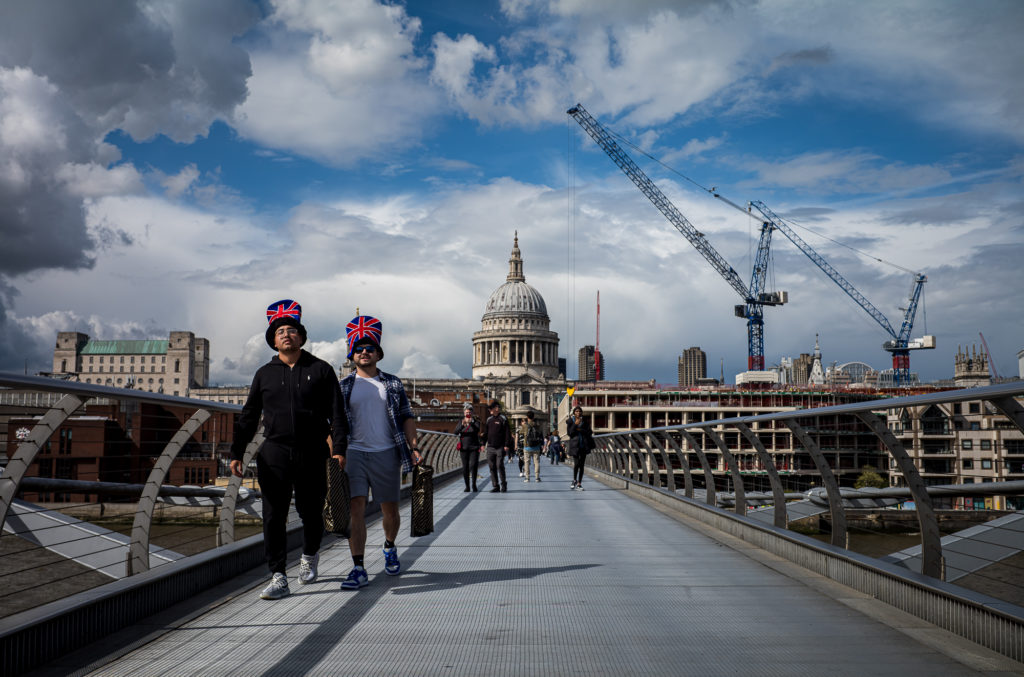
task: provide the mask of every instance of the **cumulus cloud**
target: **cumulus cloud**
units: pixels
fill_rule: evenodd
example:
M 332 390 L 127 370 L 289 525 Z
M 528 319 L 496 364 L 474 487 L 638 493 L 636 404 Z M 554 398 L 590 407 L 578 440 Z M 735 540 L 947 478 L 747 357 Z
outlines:
M 404 378 L 459 378 L 458 374 L 447 364 L 442 363 L 436 356 L 417 351 L 415 351 L 405 357 L 397 374 Z
M 233 117 L 241 134 L 267 147 L 304 155 L 333 166 L 348 166 L 391 150 L 403 150 L 419 142 L 422 131 L 438 108 L 438 94 L 420 78 L 428 64 L 414 52 L 414 42 L 420 30 L 420 20 L 409 16 L 401 4 L 379 4 L 370 0 L 336 3 L 318 0 L 303 3 L 283 1 L 270 3 L 273 11 L 260 28 L 267 42 L 252 45 L 253 74 L 248 83 L 249 95 Z
M 144 191 L 142 177 L 132 165 L 118 165 L 118 150 L 103 141 L 108 132 L 120 128 L 140 141 L 161 133 L 185 142 L 205 133 L 213 119 L 226 117 L 245 95 L 249 66 L 247 54 L 232 41 L 256 19 L 255 6 L 247 2 L 201 3 L 121 2 L 102 0 L 96 3 L 64 3 L 57 12 L 48 3 L 5 3 L 0 9 L 0 278 L 10 279 L 33 271 L 86 269 L 95 265 L 97 252 L 117 242 L 128 246 L 132 241 L 116 223 L 89 228 L 86 215 L 92 201 L 109 196 L 138 195 Z M 0 344 L 12 345 L 5 335 Z M 14 327 L 8 315 L 6 328 Z

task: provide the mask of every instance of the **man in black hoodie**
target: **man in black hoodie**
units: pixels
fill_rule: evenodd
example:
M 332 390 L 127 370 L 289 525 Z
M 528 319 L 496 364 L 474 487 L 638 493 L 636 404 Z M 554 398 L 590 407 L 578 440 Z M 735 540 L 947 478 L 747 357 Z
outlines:
M 264 599 L 278 599 L 289 594 L 286 566 L 287 548 L 286 522 L 294 488 L 296 508 L 303 522 L 303 547 L 298 580 L 302 584 L 312 583 L 317 577 L 318 553 L 324 529 L 322 513 L 326 492 L 326 463 L 330 453 L 344 456 L 347 444 L 347 425 L 336 374 L 329 364 L 302 350 L 308 336 L 301 322 L 301 307 L 295 301 L 283 300 L 271 305 L 267 312 L 269 325 L 265 335 L 267 343 L 279 353 L 256 372 L 243 411 L 236 419 L 231 454 L 231 473 L 240 477 L 243 473 L 242 460 L 247 445 L 253 439 L 262 415 L 265 440 L 257 457 L 257 469 L 263 504 L 263 526 L 266 556 L 273 579 L 260 595 Z M 329 452 L 328 435 L 333 450 Z
M 512 446 L 511 428 L 505 416 L 501 414 L 501 406 L 499 400 L 492 400 L 488 407 L 490 415 L 487 420 L 481 433 L 482 440 L 485 446 L 486 457 L 490 470 L 492 485 L 491 493 L 507 492 L 507 485 L 504 466 L 504 457 Z

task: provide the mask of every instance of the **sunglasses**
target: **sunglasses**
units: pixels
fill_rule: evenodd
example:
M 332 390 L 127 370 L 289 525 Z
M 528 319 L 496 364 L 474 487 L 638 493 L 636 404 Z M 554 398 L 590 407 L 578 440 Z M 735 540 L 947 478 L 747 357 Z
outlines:
M 358 346 L 353 349 L 353 354 L 364 352 L 376 352 L 377 348 L 372 345 L 361 345 L 363 346 Z

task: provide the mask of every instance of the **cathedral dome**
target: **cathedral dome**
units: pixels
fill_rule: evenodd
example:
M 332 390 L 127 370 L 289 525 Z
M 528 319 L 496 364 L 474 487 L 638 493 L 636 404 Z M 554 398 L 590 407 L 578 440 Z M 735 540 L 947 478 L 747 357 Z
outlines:
M 550 320 L 544 299 L 538 291 L 526 282 L 523 270 L 523 263 L 516 232 L 506 280 L 488 298 L 481 321 L 481 329 L 473 335 L 474 356 L 473 377 L 505 377 L 556 378 L 558 374 L 558 335 L 549 328 Z
M 500 286 L 492 293 L 487 302 L 482 320 L 486 321 L 498 317 L 504 317 L 510 314 L 517 316 L 541 316 L 548 320 L 546 305 L 540 293 L 534 288 L 525 282 L 525 276 L 523 272 L 523 264 L 516 234 L 513 249 L 509 262 L 510 266 L 506 282 Z
M 513 314 L 517 315 L 530 314 L 547 316 L 546 305 L 543 298 L 539 292 L 526 282 L 505 282 L 493 292 L 487 302 L 483 319 L 487 319 L 504 314 Z

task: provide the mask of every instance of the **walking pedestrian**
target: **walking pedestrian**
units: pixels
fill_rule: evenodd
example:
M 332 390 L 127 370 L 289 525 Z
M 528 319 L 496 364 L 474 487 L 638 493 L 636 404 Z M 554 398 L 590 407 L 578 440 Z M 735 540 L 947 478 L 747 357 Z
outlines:
M 409 472 L 421 459 L 416 443 L 416 428 L 412 410 L 400 378 L 377 369 L 377 363 L 385 356 L 381 346 L 382 324 L 377 318 L 361 315 L 352 319 L 346 326 L 349 359 L 355 363 L 355 370 L 340 381 L 341 397 L 350 432 L 347 453 L 336 457 L 349 476 L 350 488 L 350 528 L 349 545 L 354 567 L 341 585 L 342 589 L 358 589 L 369 584 L 364 562 L 364 554 L 367 535 L 365 515 L 368 494 L 372 487 L 374 500 L 380 504 L 384 534 L 383 551 L 386 575 L 398 575 L 401 571 L 395 540 L 400 526 L 399 503 L 402 472 Z
M 547 443 L 546 443 L 548 455 L 550 459 L 550 463 L 557 465 L 561 460 L 563 449 L 560 438 L 556 430 L 553 430 L 547 439 Z
M 464 492 L 477 492 L 477 478 L 480 444 L 480 438 L 482 426 L 480 420 L 475 416 L 471 405 L 466 405 L 464 409 L 464 416 L 456 426 L 453 433 L 459 436 L 460 453 L 462 461 L 463 475 L 465 486 Z
M 492 400 L 489 404 L 489 416 L 484 426 L 482 437 L 485 443 L 485 455 L 489 466 L 492 484 L 492 493 L 507 492 L 507 484 L 503 458 L 508 453 L 512 443 L 511 428 L 506 418 L 501 412 L 501 406 L 499 400 Z
M 318 574 L 318 554 L 324 530 L 322 513 L 326 492 L 326 462 L 329 457 L 328 435 L 335 454 L 345 455 L 347 440 L 347 424 L 341 405 L 341 397 L 334 368 L 301 348 L 307 341 L 307 331 L 301 323 L 301 306 L 288 298 L 270 305 L 267 310 L 268 327 L 265 334 L 266 343 L 278 353 L 255 373 L 246 402 L 235 423 L 230 465 L 232 474 L 241 478 L 244 453 L 256 432 L 262 417 L 265 441 L 257 454 L 257 475 L 262 496 L 264 547 L 272 579 L 259 597 L 274 601 L 290 594 L 286 572 L 287 544 L 286 523 L 294 489 L 296 509 L 302 521 L 302 550 L 298 580 L 300 584 L 314 583 Z
M 530 479 L 530 467 L 532 461 L 535 481 L 541 482 L 539 458 L 544 437 L 539 425 L 535 421 L 534 412 L 529 411 L 519 430 L 519 435 L 522 441 L 522 453 L 524 461 L 524 482 L 528 483 Z
M 569 439 L 568 455 L 574 458 L 573 481 L 570 488 L 576 490 L 583 491 L 582 482 L 587 453 L 595 448 L 592 429 L 589 422 L 583 416 L 583 409 L 576 405 L 567 421 L 567 432 Z
M 520 430 L 523 421 L 519 421 L 514 427 L 514 455 L 517 461 L 519 472 L 519 478 L 528 477 L 524 468 L 524 455 L 523 451 L 524 443 Z

